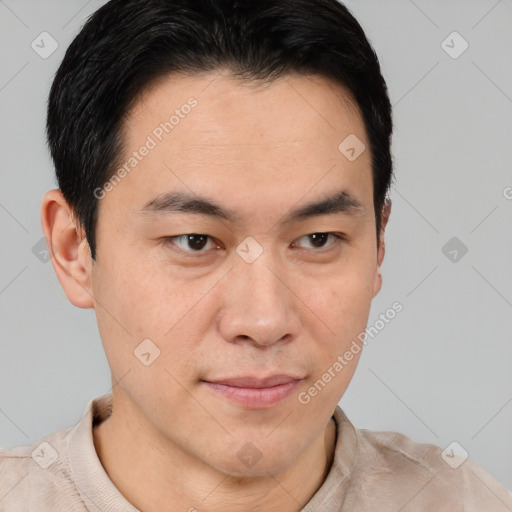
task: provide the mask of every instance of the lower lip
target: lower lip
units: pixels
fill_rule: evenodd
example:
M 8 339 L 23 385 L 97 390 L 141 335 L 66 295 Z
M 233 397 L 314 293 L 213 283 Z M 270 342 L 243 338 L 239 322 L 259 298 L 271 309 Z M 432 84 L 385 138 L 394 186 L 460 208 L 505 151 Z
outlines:
M 266 388 L 248 388 L 229 386 L 221 384 L 204 381 L 208 388 L 238 404 L 248 408 L 258 409 L 259 408 L 267 408 L 275 405 L 288 396 L 295 390 L 302 381 L 298 380 Z

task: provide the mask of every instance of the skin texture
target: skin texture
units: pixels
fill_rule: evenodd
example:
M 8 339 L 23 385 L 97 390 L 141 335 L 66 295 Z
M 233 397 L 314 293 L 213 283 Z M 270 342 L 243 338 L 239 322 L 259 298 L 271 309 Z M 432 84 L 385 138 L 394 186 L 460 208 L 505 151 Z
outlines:
M 97 453 L 110 478 L 128 500 L 142 511 L 298 511 L 320 487 L 331 466 L 336 434 L 331 417 L 357 366 L 360 352 L 307 404 L 299 403 L 298 394 L 309 389 L 366 328 L 372 298 L 381 290 L 381 267 L 384 256 L 384 230 L 391 208 L 385 203 L 379 247 L 376 242 L 370 150 L 361 117 L 351 97 L 342 87 L 318 76 L 286 76 L 267 86 L 243 83 L 224 73 L 166 77 L 145 90 L 127 117 L 123 132 L 126 159 L 145 142 L 154 129 L 193 95 L 198 105 L 99 202 L 96 261 L 91 260 L 88 244 L 60 190 L 48 191 L 42 202 L 42 225 L 52 251 L 52 263 L 68 299 L 78 307 L 94 309 L 112 374 L 114 414 L 93 431 Z M 277 374 L 295 375 L 304 378 L 293 393 L 272 407 L 257 409 L 238 405 L 209 389 L 201 380 L 250 375 L 264 377 Z M 142 206 L 160 194 L 175 191 L 204 196 L 238 215 L 232 222 L 194 213 L 141 214 Z M 284 225 L 282 220 L 291 210 L 342 190 L 348 190 L 365 207 L 360 215 L 328 214 Z M 337 147 L 350 134 L 355 134 L 368 148 L 354 161 L 349 161 Z M 133 353 L 143 339 L 151 339 L 161 354 L 147 367 Z M 264 251 L 253 263 L 247 263 L 235 250 L 250 235 Z M 262 457 L 249 468 L 237 454 L 250 442 Z M 199 253 L 179 235 L 204 234 L 211 237 Z M 343 234 L 346 240 L 330 237 L 318 248 L 307 235 L 329 232 Z

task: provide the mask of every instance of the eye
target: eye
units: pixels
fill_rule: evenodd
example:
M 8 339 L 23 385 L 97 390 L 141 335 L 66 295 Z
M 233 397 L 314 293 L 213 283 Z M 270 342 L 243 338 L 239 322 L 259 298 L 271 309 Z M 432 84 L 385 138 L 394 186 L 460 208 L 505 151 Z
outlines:
M 306 235 L 300 238 L 293 242 L 293 246 L 299 246 L 303 248 L 312 249 L 321 249 L 329 247 L 338 243 L 339 241 L 344 240 L 344 237 L 338 234 L 326 232 L 326 233 L 320 232 Z M 300 245 L 300 241 L 305 240 L 307 243 L 306 247 Z M 327 243 L 330 238 L 331 243 L 327 244 Z
M 205 252 L 209 249 L 218 248 L 218 245 L 208 235 L 200 234 L 186 234 L 172 237 L 166 237 L 166 242 L 174 245 L 186 252 Z

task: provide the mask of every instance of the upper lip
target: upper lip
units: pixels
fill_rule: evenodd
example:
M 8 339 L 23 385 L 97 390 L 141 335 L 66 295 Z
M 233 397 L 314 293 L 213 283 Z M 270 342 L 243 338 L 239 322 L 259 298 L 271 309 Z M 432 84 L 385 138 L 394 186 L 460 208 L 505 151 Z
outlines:
M 276 375 L 268 376 L 263 378 L 254 376 L 244 376 L 224 378 L 212 380 L 207 380 L 207 382 L 226 385 L 225 386 L 255 388 L 264 388 L 297 381 L 303 378 L 294 376 L 279 374 L 281 375 Z

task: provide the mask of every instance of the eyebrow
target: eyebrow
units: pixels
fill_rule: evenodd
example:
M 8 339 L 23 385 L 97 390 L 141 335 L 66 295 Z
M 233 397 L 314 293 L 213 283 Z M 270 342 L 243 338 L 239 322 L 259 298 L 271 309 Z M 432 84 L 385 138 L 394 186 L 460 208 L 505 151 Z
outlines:
M 159 195 L 147 202 L 139 212 L 144 215 L 161 215 L 177 213 L 198 214 L 220 219 L 233 223 L 240 217 L 234 210 L 221 206 L 209 198 L 182 192 L 170 192 Z M 342 214 L 354 216 L 362 216 L 367 212 L 362 203 L 352 194 L 346 190 L 341 190 L 334 194 L 292 210 L 281 219 L 280 223 L 287 224 L 302 221 L 313 217 L 325 215 Z

